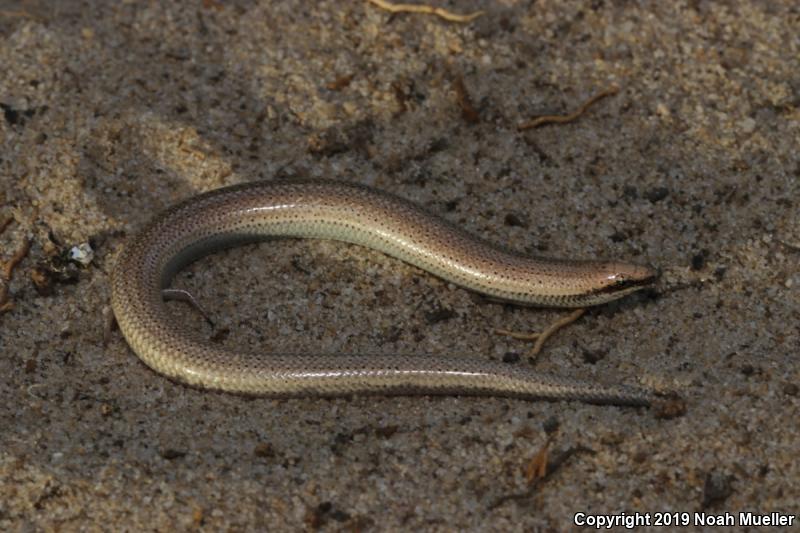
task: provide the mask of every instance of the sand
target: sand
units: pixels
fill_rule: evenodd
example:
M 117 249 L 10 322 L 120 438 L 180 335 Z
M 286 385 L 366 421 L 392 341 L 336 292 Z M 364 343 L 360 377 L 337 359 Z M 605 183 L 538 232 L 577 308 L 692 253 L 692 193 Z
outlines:
M 720 515 L 742 511 L 796 513 L 799 495 L 800 201 L 800 14 L 796 2 L 477 1 L 436 3 L 460 12 L 486 10 L 471 24 L 450 23 L 433 16 L 387 13 L 363 1 L 42 2 L 9 2 L 0 6 L 0 215 L 15 219 L 0 236 L 0 257 L 7 259 L 29 238 L 32 248 L 16 270 L 8 291 L 15 307 L 0 317 L 0 531 L 218 531 L 524 531 L 569 529 L 577 513 L 598 514 L 674 512 Z M 404 196 L 486 238 L 520 251 L 558 257 L 605 257 L 655 264 L 665 273 L 657 289 L 598 308 L 550 340 L 534 364 L 526 358 L 527 343 L 495 335 L 494 328 L 539 330 L 565 312 L 497 305 L 373 251 L 332 242 L 280 241 L 231 250 L 200 261 L 179 275 L 173 285 L 192 290 L 218 323 L 216 332 L 180 303 L 169 306 L 184 324 L 228 346 L 337 352 L 446 353 L 503 359 L 569 377 L 677 390 L 687 402 L 685 415 L 660 419 L 652 410 L 489 398 L 251 399 L 187 388 L 150 371 L 130 350 L 117 330 L 107 335 L 110 268 L 126 239 L 164 207 L 198 192 L 242 181 L 317 177 L 357 181 Z M 519 132 L 516 125 L 536 115 L 569 113 L 589 97 L 612 86 L 620 88 L 574 122 Z M 85 266 L 64 259 L 72 248 L 89 242 L 95 254 Z M 544 480 L 527 478 L 546 447 L 552 467 Z

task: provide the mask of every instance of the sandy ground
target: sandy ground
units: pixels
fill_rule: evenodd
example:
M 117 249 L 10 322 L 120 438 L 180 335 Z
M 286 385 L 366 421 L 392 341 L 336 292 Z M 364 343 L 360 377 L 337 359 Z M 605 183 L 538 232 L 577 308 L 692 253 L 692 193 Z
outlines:
M 800 8 L 796 2 L 469 1 L 440 4 L 462 12 L 483 8 L 485 15 L 466 25 L 423 15 L 391 15 L 362 1 L 41 2 L 0 2 L 0 219 L 14 217 L 0 237 L 0 257 L 8 259 L 27 237 L 33 245 L 9 284 L 14 307 L 0 318 L 0 531 L 130 530 L 522 531 L 567 529 L 576 513 L 732 512 L 799 513 L 800 257 Z M 142 365 L 115 330 L 104 344 L 110 265 L 126 239 L 157 212 L 180 199 L 221 185 L 275 178 L 323 177 L 363 182 L 403 195 L 493 241 L 539 255 L 616 258 L 656 264 L 666 272 L 659 289 L 596 309 L 553 339 L 535 364 L 542 370 L 576 378 L 676 389 L 687 399 L 686 415 L 662 420 L 650 410 L 487 398 L 250 399 L 195 390 L 168 381 Z M 195 292 L 228 335 L 220 335 L 180 304 L 169 304 L 182 321 L 229 346 L 343 352 L 443 352 L 526 361 L 524 343 L 492 334 L 495 327 L 535 331 L 564 313 L 493 304 L 380 254 L 338 243 L 282 241 L 233 250 L 199 261 L 174 282 Z M 569 112 L 593 94 L 614 85 L 621 88 L 573 123 L 520 132 L 516 125 L 535 115 Z M 547 478 L 529 484 L 526 474 L 549 439 L 551 469 Z M 87 267 L 63 260 L 69 248 L 90 242 L 96 254 Z M 471 114 L 459 99 L 459 78 L 475 109 Z

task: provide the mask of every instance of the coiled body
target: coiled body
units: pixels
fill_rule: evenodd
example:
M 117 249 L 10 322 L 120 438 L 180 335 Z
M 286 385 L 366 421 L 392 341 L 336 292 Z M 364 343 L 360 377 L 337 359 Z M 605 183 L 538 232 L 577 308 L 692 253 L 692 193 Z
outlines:
M 469 356 L 294 354 L 272 353 L 258 354 L 222 349 L 181 329 L 169 318 L 161 293 L 178 270 L 195 259 L 223 247 L 275 236 L 335 239 L 374 248 L 462 286 L 495 298 L 516 303 L 563 307 L 580 307 L 602 303 L 651 284 L 656 274 L 648 267 L 613 262 L 552 260 L 528 257 L 502 250 L 396 196 L 362 186 L 338 182 L 258 182 L 219 189 L 190 199 L 162 213 L 124 247 L 112 272 L 111 304 L 121 331 L 135 353 L 151 368 L 172 378 L 196 386 L 234 392 L 274 396 L 329 396 L 359 394 L 479 394 L 554 399 L 573 399 L 599 403 L 647 405 L 653 397 L 649 392 L 630 387 L 593 385 L 539 374 L 526 366 L 504 364 Z

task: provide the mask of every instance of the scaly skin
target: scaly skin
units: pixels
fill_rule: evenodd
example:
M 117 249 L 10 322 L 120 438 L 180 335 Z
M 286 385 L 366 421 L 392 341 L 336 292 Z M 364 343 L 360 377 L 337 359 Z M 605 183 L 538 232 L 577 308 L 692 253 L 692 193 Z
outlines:
M 619 262 L 556 260 L 529 257 L 500 249 L 398 197 L 364 186 L 332 181 L 294 182 L 258 182 L 218 189 L 187 200 L 161 214 L 129 242 L 117 260 L 112 275 L 111 303 L 122 333 L 136 354 L 151 368 L 171 378 L 200 387 L 242 393 L 281 397 L 334 396 L 358 394 L 474 394 L 541 399 L 562 399 L 623 405 L 649 405 L 655 397 L 651 392 L 631 387 L 590 384 L 539 374 L 527 366 L 506 364 L 465 356 L 380 355 L 256 354 L 221 349 L 183 330 L 169 318 L 161 293 L 178 270 L 197 258 L 223 247 L 278 236 L 334 239 L 370 247 L 407 262 L 451 282 L 494 298 L 520 304 L 560 307 L 583 307 L 605 303 L 652 284 L 657 276 L 652 268 Z

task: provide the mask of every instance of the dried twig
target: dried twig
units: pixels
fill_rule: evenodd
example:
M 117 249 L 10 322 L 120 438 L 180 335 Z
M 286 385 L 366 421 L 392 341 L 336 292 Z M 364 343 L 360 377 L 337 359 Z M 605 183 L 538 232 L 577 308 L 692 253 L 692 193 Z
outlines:
M 408 110 L 408 102 L 409 98 L 406 94 L 403 87 L 399 81 L 394 81 L 391 85 L 394 95 L 400 109 L 393 115 L 396 117 L 401 115 Z
M 579 445 L 568 449 L 561 453 L 547 460 L 547 466 L 542 469 L 543 474 L 538 477 L 534 477 L 529 483 L 528 489 L 524 491 L 504 495 L 498 498 L 488 506 L 491 511 L 509 501 L 513 501 L 526 500 L 533 496 L 540 487 L 544 483 L 570 458 L 574 455 L 581 453 L 595 454 L 596 452 L 584 446 Z
M 0 281 L 0 314 L 11 310 L 14 304 L 10 299 L 8 295 L 8 289 L 13 273 L 14 269 L 28 253 L 30 249 L 30 241 L 26 238 L 21 246 L 7 262 L 0 262 L 0 274 L 2 274 Z
M 28 18 L 38 20 L 41 18 L 26 11 L 22 10 L 16 11 L 4 10 L 0 10 L 0 17 L 15 18 Z
M 436 15 L 446 20 L 454 22 L 469 22 L 481 16 L 484 12 L 478 11 L 465 15 L 455 14 L 441 8 L 426 5 L 404 4 L 393 4 L 384 0 L 369 0 L 367 1 L 383 9 L 393 13 L 399 13 L 403 12 L 432 14 Z
M 30 249 L 30 241 L 26 238 L 21 246 L 10 259 L 2 264 L 2 273 L 5 280 L 10 281 L 15 267 L 16 267 L 28 253 Z
M 9 300 L 8 295 L 8 286 L 6 282 L 0 280 L 0 314 L 4 313 L 13 309 L 13 302 Z
M 224 7 L 223 3 L 218 1 L 219 0 L 203 0 L 203 8 L 208 9 L 212 8 L 217 11 L 221 11 L 225 8 Z
M 348 86 L 355 77 L 355 73 L 351 73 L 339 77 L 332 81 L 326 84 L 326 89 L 334 91 L 340 91 Z
M 495 333 L 511 337 L 520 340 L 537 340 L 528 355 L 530 357 L 534 357 L 539 354 L 545 342 L 556 332 L 579 319 L 586 311 L 586 308 L 580 308 L 575 310 L 567 316 L 560 319 L 549 325 L 544 331 L 535 333 L 521 333 L 499 328 L 495 328 Z
M 547 476 L 547 470 L 549 454 L 549 448 L 551 443 L 552 437 L 549 437 L 541 448 L 525 466 L 525 476 L 526 480 L 529 485 L 538 480 Z
M 614 95 L 619 92 L 619 87 L 613 86 L 593 96 L 587 100 L 575 111 L 566 115 L 548 115 L 540 116 L 520 124 L 517 129 L 521 131 L 538 127 L 546 124 L 555 123 L 567 123 L 576 119 L 586 112 L 589 107 L 598 101 L 608 96 Z
M 793 252 L 800 252 L 800 244 L 795 244 L 782 240 L 777 240 L 778 243 L 785 247 L 788 251 Z
M 13 216 L 9 215 L 1 221 L 0 222 L 0 234 L 2 234 L 7 227 L 13 222 L 14 218 Z
M 462 78 L 459 74 L 453 81 L 453 86 L 455 90 L 457 98 L 464 120 L 471 124 L 478 123 L 480 120 L 479 112 L 475 108 L 469 93 L 467 90 Z

